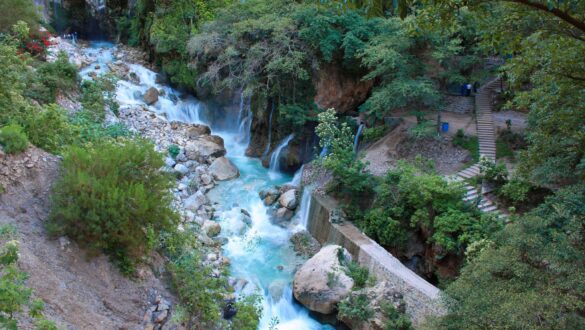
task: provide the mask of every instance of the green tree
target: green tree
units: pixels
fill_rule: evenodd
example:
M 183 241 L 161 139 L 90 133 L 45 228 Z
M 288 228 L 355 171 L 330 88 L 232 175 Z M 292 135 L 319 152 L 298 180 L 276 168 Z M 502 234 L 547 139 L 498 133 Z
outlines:
M 352 198 L 365 197 L 370 192 L 371 182 L 371 176 L 364 171 L 366 165 L 360 160 L 355 158 L 353 150 L 353 144 L 354 136 L 351 129 L 346 122 L 339 124 L 334 109 L 330 109 L 323 112 L 318 115 L 319 124 L 315 130 L 320 139 L 319 143 L 322 148 L 326 148 L 330 151 L 322 160 L 322 164 L 326 169 L 331 170 L 335 179 L 330 188 L 334 189 L 344 197 Z
M 585 2 L 579 1 L 511 0 L 507 1 L 489 0 L 469 1 L 424 1 L 410 2 L 412 11 L 417 18 L 418 25 L 428 30 L 440 28 L 455 29 L 463 16 L 473 16 L 477 29 L 483 31 L 476 41 L 487 55 L 497 55 L 510 57 L 502 69 L 513 92 L 509 106 L 529 111 L 529 124 L 527 132 L 528 149 L 520 158 L 520 172 L 524 178 L 537 184 L 551 186 L 567 185 L 583 181 L 585 177 L 584 155 L 585 141 L 580 128 L 585 122 L 584 110 L 585 70 Z
M 493 238 L 493 243 L 484 248 L 478 256 L 468 260 L 468 264 L 462 269 L 461 276 L 448 288 L 447 293 L 452 300 L 450 304 L 450 313 L 440 321 L 436 328 L 445 329 L 481 329 L 490 328 L 529 329 L 579 329 L 585 327 L 585 319 L 582 313 L 584 307 L 585 249 L 584 243 L 585 191 L 582 185 L 561 190 L 543 204 L 528 214 L 518 218 Z
M 400 20 L 396 18 L 389 18 L 384 23 L 383 32 L 371 40 L 368 45 L 359 54 L 364 65 L 371 70 L 364 78 L 365 80 L 380 79 L 381 83 L 374 90 L 371 97 L 359 109 L 376 118 L 380 119 L 387 115 L 394 110 L 407 107 L 414 110 L 436 107 L 439 97 L 436 84 L 428 77 L 422 61 L 413 54 L 413 50 L 417 47 L 425 47 L 424 44 L 418 43 L 407 31 Z

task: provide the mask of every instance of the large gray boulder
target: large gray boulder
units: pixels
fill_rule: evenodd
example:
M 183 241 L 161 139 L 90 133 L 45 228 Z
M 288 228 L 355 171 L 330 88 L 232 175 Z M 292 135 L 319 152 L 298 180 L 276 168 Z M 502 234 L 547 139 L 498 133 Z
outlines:
M 195 140 L 188 142 L 185 148 L 185 153 L 188 159 L 194 160 L 200 163 L 210 163 L 213 159 L 221 157 L 225 155 L 226 151 L 223 146 L 211 141 L 204 139 L 199 138 Z
M 201 208 L 204 205 L 209 203 L 209 201 L 205 194 L 200 190 L 199 189 L 196 193 L 187 198 L 184 202 L 184 207 L 185 209 L 190 211 L 195 212 Z
M 200 136 L 204 135 L 208 135 L 212 132 L 208 126 L 197 124 L 191 124 L 191 125 L 187 130 L 187 137 L 190 139 L 195 139 Z
M 294 210 L 297 206 L 297 202 L 296 189 L 291 189 L 283 193 L 279 198 L 279 202 L 281 206 L 286 208 L 290 210 Z
M 143 97 L 144 99 L 144 101 L 147 105 L 151 105 L 157 102 L 159 97 L 159 92 L 156 88 L 152 87 L 146 91 L 146 92 Z
M 233 179 L 239 177 L 239 171 L 235 165 L 226 157 L 220 157 L 215 159 L 209 167 L 210 172 L 216 180 L 221 181 Z
M 324 247 L 315 255 L 311 258 L 296 272 L 293 282 L 293 291 L 295 298 L 309 310 L 325 314 L 330 314 L 334 312 L 338 303 L 350 294 L 354 284 L 353 280 L 345 273 L 339 259 L 339 255 L 343 255 L 344 260 L 350 260 L 351 258 L 347 250 L 337 245 L 330 245 Z

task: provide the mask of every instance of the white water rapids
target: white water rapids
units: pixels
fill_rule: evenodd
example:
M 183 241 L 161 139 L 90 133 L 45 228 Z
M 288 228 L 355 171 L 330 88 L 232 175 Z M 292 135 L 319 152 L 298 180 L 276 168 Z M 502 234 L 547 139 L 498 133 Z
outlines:
M 268 329 L 277 320 L 276 329 L 282 330 L 325 329 L 333 329 L 329 326 L 321 324 L 309 316 L 308 310 L 294 301 L 291 288 L 291 284 L 295 269 L 303 262 L 292 249 L 289 240 L 293 230 L 302 229 L 306 224 L 310 199 L 310 194 L 303 193 L 302 204 L 297 215 L 293 220 L 296 225 L 285 228 L 272 224 L 268 214 L 269 210 L 258 196 L 260 190 L 290 181 L 291 177 L 278 171 L 277 165 L 271 166 L 271 171 L 262 167 L 259 160 L 245 156 L 245 150 L 250 140 L 250 128 L 252 117 L 249 99 L 242 96 L 237 124 L 222 131 L 217 131 L 212 123 L 203 122 L 201 112 L 205 105 L 192 96 L 184 95 L 168 86 L 156 83 L 156 73 L 136 64 L 128 64 L 130 69 L 139 79 L 139 83 L 120 80 L 117 86 L 117 100 L 121 107 L 142 106 L 159 115 L 164 115 L 167 119 L 191 123 L 202 123 L 211 127 L 214 134 L 220 135 L 224 139 L 228 157 L 238 168 L 241 174 L 239 178 L 221 183 L 207 194 L 211 200 L 219 203 L 217 218 L 222 227 L 222 236 L 228 239 L 222 251 L 231 261 L 231 276 L 249 282 L 238 294 L 259 293 L 263 298 L 263 310 L 259 328 Z M 107 71 L 107 63 L 114 60 L 112 44 L 100 43 L 84 50 L 86 54 L 90 55 L 97 60 L 81 72 L 85 80 L 91 71 L 97 71 L 101 74 Z M 143 102 L 143 95 L 152 86 L 162 92 L 155 104 L 148 106 Z M 289 135 L 275 151 L 275 164 L 277 163 L 281 152 L 293 137 Z M 249 227 L 243 225 L 241 208 L 247 210 L 251 216 L 251 223 Z M 100 68 L 95 70 L 97 64 Z

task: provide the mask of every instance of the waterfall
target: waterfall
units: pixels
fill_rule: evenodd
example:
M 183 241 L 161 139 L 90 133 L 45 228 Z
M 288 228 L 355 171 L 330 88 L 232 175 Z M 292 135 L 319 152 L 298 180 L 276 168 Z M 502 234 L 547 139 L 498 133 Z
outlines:
M 245 97 L 243 91 L 240 95 L 240 106 L 238 118 L 238 136 L 239 142 L 247 147 L 250 143 L 251 131 L 252 118 L 251 105 L 251 101 L 249 97 L 247 98 Z
M 324 147 L 323 147 L 319 155 L 320 158 L 322 158 L 328 154 L 328 147 L 326 146 Z
M 269 117 L 269 122 L 268 137 L 268 141 L 264 152 L 262 156 L 263 157 L 265 157 L 268 153 L 270 149 L 271 143 L 272 126 L 272 122 L 273 114 L 275 108 L 274 101 L 272 101 L 272 105 L 271 110 Z
M 304 163 L 295 173 L 290 183 L 290 184 L 295 186 L 300 187 L 304 168 Z
M 279 162 L 282 150 L 286 147 L 288 146 L 289 142 L 293 139 L 294 135 L 295 134 L 291 134 L 285 138 L 277 147 L 272 154 L 270 160 L 270 165 L 269 167 L 271 172 L 278 172 L 279 168 Z
M 302 195 L 300 207 L 298 213 L 300 217 L 299 222 L 300 226 L 304 229 L 307 229 L 309 214 L 310 216 L 311 199 L 312 191 L 309 187 L 305 187 Z
M 356 153 L 358 149 L 359 143 L 359 139 L 365 126 L 364 124 L 360 124 L 358 128 L 357 132 L 355 136 L 353 149 L 354 153 Z
M 214 131 L 224 139 L 228 155 L 240 171 L 240 177 L 219 183 L 215 188 L 208 192 L 209 199 L 217 203 L 217 214 L 222 227 L 221 238 L 227 242 L 222 248 L 224 256 L 232 261 L 230 265 L 230 275 L 242 283 L 247 282 L 237 296 L 258 292 L 262 295 L 263 309 L 259 329 L 270 329 L 274 320 L 278 320 L 277 329 L 282 330 L 294 330 L 298 329 L 315 330 L 334 329 L 330 326 L 321 324 L 311 317 L 308 310 L 294 300 L 291 285 L 297 265 L 304 261 L 292 249 L 290 244 L 291 228 L 285 228 L 272 223 L 269 214 L 269 209 L 257 195 L 260 190 L 284 184 L 289 181 L 289 177 L 266 170 L 259 161 L 245 156 L 243 144 L 237 140 L 243 137 L 249 142 L 249 130 L 252 118 L 249 106 L 249 101 L 242 97 L 237 122 L 235 113 L 226 120 L 233 124 L 228 131 Z M 155 81 L 156 75 L 151 71 L 141 66 L 129 64 L 130 69 L 138 77 L 133 82 L 122 80 L 117 82 L 116 97 L 122 108 L 139 106 L 173 120 L 192 122 L 199 122 L 199 110 L 206 106 L 193 97 L 181 93 Z M 92 57 L 93 63 L 87 67 L 86 76 L 99 64 L 106 71 L 108 67 L 102 63 L 110 61 L 111 46 L 91 44 L 95 47 Z M 271 158 L 271 167 L 278 171 L 278 162 L 282 151 L 293 138 L 292 134 L 279 144 Z M 155 104 L 148 106 L 144 103 L 143 95 L 151 86 L 163 92 Z M 298 214 L 306 214 L 310 208 L 310 199 L 305 199 Z M 243 221 L 243 208 L 249 212 L 249 224 Z M 201 121 L 207 120 L 202 114 Z

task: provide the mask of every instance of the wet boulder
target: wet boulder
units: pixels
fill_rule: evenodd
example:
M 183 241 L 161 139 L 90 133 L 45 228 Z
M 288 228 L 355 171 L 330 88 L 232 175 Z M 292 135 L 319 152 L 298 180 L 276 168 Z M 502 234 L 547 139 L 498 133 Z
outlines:
M 183 164 L 177 164 L 175 165 L 174 166 L 174 171 L 180 175 L 181 177 L 187 175 L 189 171 L 189 168 Z
M 145 92 L 145 93 L 143 97 L 144 101 L 147 105 L 151 105 L 157 102 L 159 97 L 159 92 L 156 88 L 152 87 Z
M 206 139 L 201 139 L 199 138 L 194 141 L 190 141 L 186 144 L 185 148 L 185 152 L 187 159 L 194 160 L 200 163 L 210 163 L 213 159 L 224 156 L 226 152 L 225 148 L 221 145 Z
M 274 204 L 279 197 L 280 195 L 280 191 L 274 188 L 269 188 L 267 189 L 261 190 L 259 193 L 260 198 L 264 201 L 264 204 L 268 206 Z
M 187 198 L 184 202 L 184 207 L 185 209 L 190 211 L 195 212 L 201 208 L 204 205 L 209 203 L 209 201 L 205 194 L 203 194 L 203 192 L 199 190 L 194 194 Z
M 354 285 L 353 281 L 343 270 L 344 266 L 341 264 L 340 259 L 345 260 L 351 259 L 347 250 L 337 245 L 330 245 L 324 247 L 315 255 L 301 266 L 294 276 L 293 285 L 293 291 L 295 298 L 309 310 L 324 314 L 329 314 L 334 312 L 338 303 L 349 295 Z M 340 254 L 344 258 L 339 258 Z
M 294 214 L 290 209 L 284 207 L 280 207 L 282 208 L 277 209 L 274 215 L 275 217 L 276 222 L 279 223 L 291 220 Z
M 209 127 L 205 125 L 196 124 L 192 124 L 187 129 L 187 135 L 188 139 L 194 139 L 200 136 L 204 135 L 208 135 L 212 132 L 211 131 Z
M 209 167 L 210 172 L 217 181 L 223 181 L 233 179 L 239 177 L 240 173 L 236 166 L 226 157 L 220 157 L 215 159 Z
M 280 196 L 278 200 L 280 205 L 290 210 L 294 210 L 297 206 L 298 205 L 297 196 L 297 190 L 295 189 L 291 189 L 280 195 Z
M 221 231 L 221 227 L 219 223 L 210 220 L 206 220 L 202 226 L 202 230 L 206 233 L 208 237 L 215 237 L 219 235 Z

